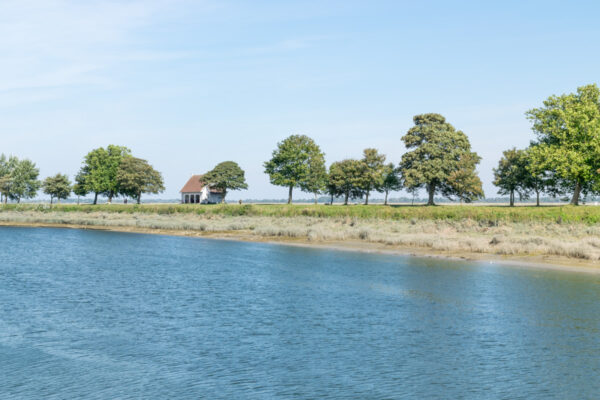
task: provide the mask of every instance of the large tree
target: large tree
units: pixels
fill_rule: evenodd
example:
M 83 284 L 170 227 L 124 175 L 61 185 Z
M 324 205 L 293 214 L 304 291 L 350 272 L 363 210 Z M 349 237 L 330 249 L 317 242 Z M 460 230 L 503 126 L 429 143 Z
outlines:
M 537 171 L 546 170 L 556 174 L 557 178 L 561 179 L 572 188 L 571 204 L 578 205 L 582 191 L 588 190 L 599 181 L 600 159 L 600 89 L 594 84 L 580 87 L 576 93 L 566 94 L 550 97 L 544 102 L 542 107 L 530 110 L 525 114 L 533 123 L 533 130 L 536 134 L 538 142 L 530 150 L 531 161 Z
M 388 205 L 388 196 L 391 191 L 396 191 L 402 189 L 402 182 L 399 170 L 395 167 L 393 163 L 388 163 L 384 168 L 383 175 L 383 179 L 381 187 L 385 195 L 384 205 Z
M 8 197 L 20 203 L 21 199 L 27 199 L 35 197 L 40 187 L 40 183 L 38 179 L 39 174 L 39 170 L 33 162 L 27 159 L 21 160 L 13 159 L 12 169 L 10 173 L 10 178 L 8 188 Z
M 127 155 L 121 159 L 115 178 L 116 183 L 115 187 L 119 194 L 130 197 L 136 200 L 139 205 L 141 202 L 141 195 L 144 193 L 150 193 L 154 194 L 161 193 L 165 189 L 161 173 L 155 170 L 146 160 Z
M 202 179 L 204 183 L 211 187 L 219 190 L 223 193 L 223 197 L 222 201 L 225 202 L 226 193 L 230 190 L 240 190 L 248 188 L 245 178 L 245 173 L 236 162 L 230 161 L 226 161 L 220 163 L 204 175 Z
M 304 135 L 293 135 L 278 143 L 277 149 L 273 151 L 271 160 L 264 163 L 265 171 L 269 176 L 272 184 L 280 186 L 288 187 L 289 191 L 288 198 L 288 204 L 292 203 L 292 194 L 294 188 L 302 188 L 307 182 L 311 174 L 311 169 L 318 165 L 317 159 L 324 159 L 324 155 L 317 144 L 310 138 Z
M 439 114 L 423 114 L 413 117 L 415 126 L 410 129 L 402 139 L 408 151 L 402 157 L 400 168 L 406 187 L 414 187 L 425 186 L 428 192 L 428 205 L 434 205 L 434 195 L 440 191 L 443 195 L 454 193 L 449 183 L 450 174 L 460 169 L 460 159 L 466 154 L 471 154 L 476 158 L 476 154 L 471 152 L 471 148 L 468 138 L 462 131 L 458 131 Z
M 365 205 L 368 205 L 369 196 L 371 191 L 381 191 L 383 183 L 385 168 L 385 162 L 386 156 L 379 153 L 375 148 L 368 148 L 363 151 L 363 158 L 361 161 L 365 164 L 364 175 L 362 181 L 362 187 L 365 197 Z
M 332 196 L 344 195 L 344 205 L 347 205 L 349 198 L 361 198 L 364 193 L 363 189 L 366 166 L 361 160 L 347 159 L 346 160 L 335 162 L 330 166 L 329 173 L 329 177 L 328 190 Z
M 42 184 L 42 188 L 44 193 L 50 195 L 50 204 L 53 205 L 53 199 L 56 198 L 58 204 L 60 201 L 60 199 L 67 199 L 70 194 L 72 190 L 71 183 L 67 175 L 61 174 L 60 173 L 53 176 L 48 177 L 44 180 Z
M 102 194 L 108 197 L 108 203 L 110 204 L 114 196 L 119 195 L 118 186 L 116 178 L 121 161 L 126 156 L 130 156 L 131 153 L 129 149 L 123 146 L 109 145 L 106 149 L 102 148 L 98 148 L 91 151 L 85 156 L 84 162 L 79 174 L 85 185 L 87 192 L 94 193 L 94 200 L 93 204 L 97 204 L 98 195 Z

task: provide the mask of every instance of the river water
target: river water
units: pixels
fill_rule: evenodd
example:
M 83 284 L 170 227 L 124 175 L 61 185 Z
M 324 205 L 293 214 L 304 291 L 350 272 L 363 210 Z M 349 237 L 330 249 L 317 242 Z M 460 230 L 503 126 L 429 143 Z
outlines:
M 98 399 L 297 398 L 534 399 L 591 399 L 600 397 L 600 276 L 517 268 L 485 263 L 461 262 L 305 248 L 279 245 L 97 231 L 33 228 L 0 228 L 0 399 Z

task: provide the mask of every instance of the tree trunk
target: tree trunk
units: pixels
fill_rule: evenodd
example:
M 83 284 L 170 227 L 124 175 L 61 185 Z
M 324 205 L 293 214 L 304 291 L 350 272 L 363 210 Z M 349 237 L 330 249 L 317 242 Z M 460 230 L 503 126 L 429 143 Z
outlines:
M 435 184 L 432 183 L 428 185 L 428 187 L 429 197 L 427 205 L 430 206 L 435 205 L 434 200 L 435 188 Z
M 384 205 L 388 205 L 388 191 L 386 190 L 385 192 L 385 196 Z
M 80 197 L 78 194 L 77 199 L 77 205 L 80 205 Z
M 363 204 L 368 205 L 369 195 L 369 191 L 367 191 L 365 197 L 365 203 Z
M 539 207 L 540 205 L 540 194 L 539 190 L 536 190 L 536 206 Z
M 288 201 L 287 204 L 291 204 L 292 202 L 292 198 L 293 186 L 290 186 L 289 189 Z
M 579 205 L 579 199 L 581 191 L 581 185 L 579 181 L 576 184 L 575 190 L 573 196 L 573 197 L 570 203 L 572 205 Z
M 225 200 L 227 191 L 225 190 L 223 190 L 223 196 L 221 202 L 221 204 L 225 204 Z
M 53 198 L 52 195 L 50 201 L 51 199 L 50 204 L 51 206 L 53 203 Z
M 98 194 L 99 193 L 95 192 L 94 201 L 93 200 L 93 205 L 96 205 L 97 204 Z
M 141 193 L 142 192 L 138 193 L 137 198 L 137 203 L 138 205 L 141 204 Z
M 345 194 L 344 205 L 348 205 L 349 193 L 350 192 L 346 192 Z
M 107 203 L 108 204 L 112 204 L 113 193 L 111 192 L 109 192 Z
M 512 207 L 514 206 L 514 190 L 512 190 L 510 191 L 509 206 Z
M 315 198 L 314 202 L 316 206 L 318 203 L 318 194 L 315 192 L 314 194 Z
M 331 205 L 333 205 L 334 200 L 334 196 L 332 192 L 331 197 Z

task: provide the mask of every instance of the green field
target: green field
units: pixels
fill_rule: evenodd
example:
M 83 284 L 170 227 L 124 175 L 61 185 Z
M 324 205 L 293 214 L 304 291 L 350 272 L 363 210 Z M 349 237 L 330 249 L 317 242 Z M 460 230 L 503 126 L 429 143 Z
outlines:
M 89 213 L 98 212 L 160 214 L 187 214 L 191 213 L 201 215 L 287 217 L 306 216 L 324 218 L 346 218 L 400 220 L 463 220 L 468 219 L 492 225 L 502 222 L 573 223 L 595 224 L 600 222 L 600 207 L 588 206 L 523 206 L 517 207 L 470 205 L 445 205 L 432 207 L 403 205 L 397 206 L 369 205 L 334 206 L 320 205 L 274 205 L 270 204 L 222 205 L 145 204 L 141 205 L 125 205 L 121 204 L 107 205 L 74 205 L 70 204 L 50 206 L 46 204 L 9 204 L 0 206 L 0 211 L 81 212 Z

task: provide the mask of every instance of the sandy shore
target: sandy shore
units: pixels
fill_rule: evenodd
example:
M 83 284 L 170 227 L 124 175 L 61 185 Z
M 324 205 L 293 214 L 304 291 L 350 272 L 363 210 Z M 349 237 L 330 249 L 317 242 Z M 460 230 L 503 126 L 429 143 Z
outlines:
M 338 250 L 431 258 L 437 258 L 495 264 L 505 266 L 584 273 L 600 274 L 600 264 L 596 261 L 572 259 L 558 256 L 540 255 L 515 255 L 511 256 L 462 251 L 438 251 L 427 248 L 393 245 L 355 240 L 309 240 L 305 238 L 275 237 L 269 237 L 257 236 L 254 232 L 241 230 L 231 231 L 204 232 L 195 230 L 168 229 L 127 226 L 116 226 L 86 225 L 80 224 L 0 221 L 0 226 L 15 227 L 35 227 L 94 230 L 164 235 L 205 238 L 209 239 L 280 244 L 295 246 Z

